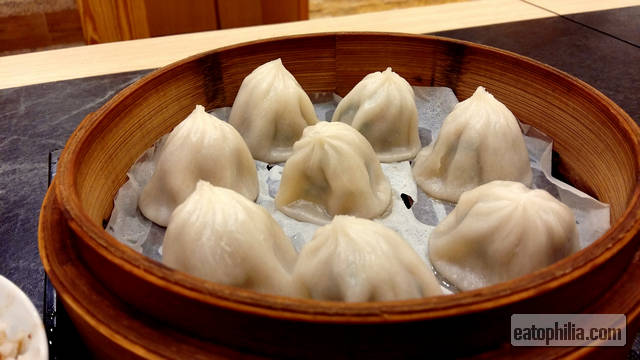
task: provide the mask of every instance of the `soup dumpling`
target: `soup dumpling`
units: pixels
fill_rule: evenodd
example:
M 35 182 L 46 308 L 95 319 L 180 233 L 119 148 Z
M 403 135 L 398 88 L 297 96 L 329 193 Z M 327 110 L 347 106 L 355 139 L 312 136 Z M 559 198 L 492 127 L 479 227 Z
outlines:
M 388 67 L 385 71 L 371 73 L 365 76 L 339 103 L 331 121 L 340 121 L 350 125 L 362 133 L 371 144 L 381 162 L 391 162 L 408 160 L 414 158 L 421 148 L 418 130 L 418 116 L 414 92 L 408 82 Z
M 260 292 L 289 296 L 297 296 L 298 292 L 294 290 L 290 273 L 293 269 L 297 256 L 296 251 L 282 229 L 265 209 L 241 195 L 229 189 L 214 186 L 205 181 L 199 181 L 195 190 L 173 213 L 166 231 L 163 244 L 163 263 L 168 266 L 216 283 L 245 288 Z
M 432 232 L 429 242 L 429 256 L 434 267 L 442 276 L 462 290 L 470 290 L 506 281 L 533 272 L 557 261 L 578 250 L 578 235 L 574 215 L 570 208 L 553 197 L 548 192 L 538 189 L 532 190 L 518 182 L 494 181 L 462 194 L 455 208 Z
M 532 180 L 532 174 L 528 154 L 520 127 L 515 117 L 507 107 L 496 99 L 482 87 L 478 87 L 471 97 L 457 104 L 444 121 L 436 140 L 422 150 L 416 158 L 413 168 L 414 178 L 421 189 L 431 196 L 439 199 L 456 202 L 462 193 L 493 180 L 517 181 L 529 186 Z
M 238 132 L 230 125 L 205 112 L 204 107 L 198 105 L 190 115 L 173 129 L 162 148 L 154 173 L 139 197 L 138 205 L 143 215 L 158 225 L 166 226 L 174 209 L 188 197 L 195 188 L 198 180 L 205 180 L 217 186 L 227 187 L 240 193 L 250 200 L 256 200 L 259 191 L 256 167 L 246 144 Z
M 294 144 L 292 156 L 285 162 L 279 189 L 275 199 L 276 207 L 285 214 L 298 220 L 321 224 L 329 222 L 334 215 L 344 214 L 367 218 L 375 218 L 383 215 L 391 206 L 391 187 L 371 146 L 359 132 L 348 125 L 338 122 L 321 122 L 306 128 L 301 139 Z
M 371 301 L 389 301 L 440 295 L 442 291 L 433 273 L 414 251 L 397 233 L 381 224 L 369 220 L 347 216 L 336 216 L 331 223 L 318 229 L 309 243 L 305 245 L 301 251 L 293 273 L 294 282 L 313 299 L 354 302 Z
M 286 161 L 292 152 L 292 145 L 300 138 L 305 127 L 316 123 L 317 119 L 313 105 L 310 99 L 291 73 L 283 65 L 281 59 L 276 59 L 258 67 L 244 79 L 236 97 L 229 118 L 229 123 L 237 129 L 246 141 L 253 156 L 257 160 L 273 163 Z

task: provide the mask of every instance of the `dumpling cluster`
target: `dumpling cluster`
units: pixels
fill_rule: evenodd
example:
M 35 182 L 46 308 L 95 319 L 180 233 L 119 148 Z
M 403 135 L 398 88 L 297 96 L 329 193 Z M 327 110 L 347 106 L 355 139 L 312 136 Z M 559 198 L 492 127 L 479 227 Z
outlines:
M 392 188 L 379 163 L 412 159 L 420 149 L 417 113 L 412 87 L 391 69 L 366 75 L 339 104 L 331 122 L 318 122 L 310 99 L 279 58 L 255 69 L 243 82 L 234 103 L 228 124 L 206 113 L 200 105 L 172 131 L 161 150 L 155 171 L 138 200 L 142 214 L 159 225 L 168 225 L 163 244 L 163 263 L 209 281 L 277 295 L 350 302 L 398 300 L 438 295 L 443 293 L 433 273 L 397 232 L 370 220 L 387 215 L 392 205 Z M 454 210 L 435 228 L 429 240 L 429 258 L 439 273 L 461 290 L 470 290 L 512 279 L 551 264 L 577 250 L 577 231 L 572 210 L 544 191 L 527 189 L 532 177 L 527 151 L 519 125 L 513 114 L 480 86 L 470 98 L 458 104 L 445 120 L 437 139 L 417 155 L 412 171 L 417 184 L 431 196 L 458 203 Z M 286 161 L 275 201 L 276 209 L 293 218 L 322 225 L 298 255 L 280 226 L 265 209 L 253 202 L 259 193 L 255 159 L 272 163 Z
M 369 301 L 389 301 L 440 295 L 442 291 L 433 274 L 415 252 L 396 232 L 370 220 L 346 216 L 336 216 L 331 223 L 318 229 L 313 238 L 302 250 L 293 273 L 294 282 L 312 299 L 356 302 Z
M 283 65 L 281 59 L 276 59 L 258 67 L 244 79 L 234 102 L 228 122 L 235 127 L 243 137 L 248 145 L 254 158 L 261 161 L 272 163 L 286 161 L 291 154 L 293 144 L 301 137 L 303 129 L 307 126 L 315 124 L 317 120 L 313 106 L 308 96 L 293 76 Z
M 163 262 L 168 266 L 216 283 L 244 288 L 264 293 L 296 297 L 310 297 L 314 299 L 357 302 L 370 301 L 389 301 L 440 295 L 442 291 L 432 272 L 406 242 L 394 231 L 370 220 L 346 216 L 336 216 L 333 221 L 317 230 L 311 242 L 305 245 L 298 257 L 286 235 L 265 209 L 231 190 L 214 186 L 204 181 L 199 181 L 195 190 L 172 214 L 163 242 Z
M 456 105 L 452 112 L 446 117 L 436 140 L 422 150 L 416 158 L 413 169 L 414 177 L 420 188 L 433 197 L 449 201 L 456 202 L 462 193 L 493 180 L 517 181 L 529 186 L 533 180 L 527 151 L 519 125 L 515 117 L 507 107 L 497 100 L 482 87 L 478 87 L 472 96 Z
M 551 264 L 577 251 L 578 247 L 575 219 L 571 209 L 543 190 L 531 190 L 519 182 L 494 181 L 462 194 L 456 207 L 432 232 L 429 244 L 429 253 L 431 261 L 436 270 L 461 290 L 470 290 L 506 281 L 527 274 Z
M 394 72 L 389 67 L 383 72 L 375 72 L 367 75 L 344 97 L 335 110 L 332 120 L 347 123 L 362 133 L 376 151 L 379 160 L 383 162 L 392 162 L 412 159 L 417 154 L 421 147 L 418 130 L 418 115 L 413 90 L 407 81 Z
M 166 265 L 217 283 L 235 286 L 262 292 L 287 296 L 299 296 L 293 287 L 290 273 L 298 257 L 290 241 L 281 228 L 265 209 L 232 190 L 214 186 L 204 181 L 199 181 L 195 190 L 172 214 L 166 232 L 163 245 L 163 261 Z
M 294 218 L 321 224 L 330 222 L 335 215 L 346 214 L 367 218 L 383 216 L 391 206 L 391 187 L 383 172 L 378 158 L 397 160 L 414 156 L 419 148 L 416 111 L 411 86 L 390 70 L 368 75 L 342 103 L 343 108 L 357 107 L 357 114 L 350 119 L 348 112 L 334 122 L 317 122 L 313 108 L 307 95 L 278 59 L 259 67 L 244 80 L 233 107 L 229 121 L 232 127 L 206 114 L 201 106 L 172 132 L 163 149 L 156 171 L 140 199 L 140 207 L 160 225 L 168 224 L 163 245 L 163 261 L 166 265 L 214 282 L 273 294 L 345 301 L 376 301 L 415 298 L 440 294 L 441 290 L 433 274 L 397 233 L 369 220 L 348 216 L 338 216 L 329 224 L 317 231 L 312 242 L 304 247 L 299 261 L 290 241 L 276 222 L 263 208 L 253 202 L 257 194 L 256 172 L 251 157 L 268 162 L 286 161 L 276 201 L 277 208 Z M 218 159 L 234 167 L 220 167 Z M 369 141 L 377 146 L 378 156 Z M 400 126 L 389 126 L 389 120 Z
M 570 209 L 543 190 L 530 190 L 532 175 L 527 151 L 519 124 L 512 113 L 482 87 L 478 87 L 471 97 L 457 105 L 446 118 L 435 141 L 421 151 L 416 158 L 413 168 L 414 177 L 420 188 L 433 197 L 458 203 L 456 207 L 432 232 L 429 242 L 429 254 L 432 264 L 441 275 L 461 290 L 470 290 L 508 280 L 534 271 L 553 263 L 577 250 L 577 233 L 574 215 Z
M 204 107 L 198 105 L 190 115 L 173 129 L 161 150 L 155 171 L 139 197 L 138 205 L 144 216 L 159 225 L 166 226 L 173 210 L 191 194 L 199 180 L 205 180 L 213 184 L 234 190 L 251 200 L 255 200 L 259 191 L 256 167 L 248 148 L 241 136 L 232 126 L 205 112 Z M 230 169 L 229 164 L 234 164 Z
M 366 218 L 374 218 L 383 215 L 391 205 L 391 187 L 369 142 L 355 129 L 341 122 L 320 122 L 315 125 L 305 128 L 302 138 L 294 144 L 293 154 L 286 163 L 283 170 L 280 186 L 275 201 L 277 208 L 284 213 L 293 218 L 318 224 L 328 223 L 334 215 L 345 214 Z

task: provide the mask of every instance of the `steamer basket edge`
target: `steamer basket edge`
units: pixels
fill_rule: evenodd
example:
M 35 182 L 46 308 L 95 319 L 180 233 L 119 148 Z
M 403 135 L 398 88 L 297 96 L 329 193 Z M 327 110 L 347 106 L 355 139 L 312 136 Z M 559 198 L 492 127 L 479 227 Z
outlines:
M 247 357 L 246 348 L 241 355 L 235 350 L 177 332 L 166 325 L 146 318 L 106 290 L 82 263 L 74 250 L 68 227 L 60 225 L 61 214 L 53 189 L 49 189 L 45 198 L 39 222 L 39 247 L 44 266 L 82 337 L 97 358 L 208 358 L 214 355 L 233 358 Z M 624 312 L 627 316 L 628 326 L 627 330 L 628 338 L 626 347 L 617 349 L 597 347 L 569 348 L 513 348 L 497 345 L 471 349 L 456 336 L 447 335 L 454 340 L 454 344 L 428 340 L 421 334 L 420 346 L 402 348 L 404 354 L 424 355 L 426 345 L 431 354 L 446 351 L 448 355 L 469 355 L 484 358 L 510 358 L 514 356 L 532 358 L 566 356 L 570 354 L 575 358 L 596 358 L 616 352 L 619 358 L 625 356 L 639 325 L 638 320 L 640 293 L 631 283 L 640 276 L 640 252 L 638 252 L 629 270 L 598 303 L 585 309 L 585 313 L 601 313 Z M 342 349 L 339 344 L 329 347 L 323 342 L 320 350 L 314 348 L 312 353 L 308 344 L 290 343 L 286 350 L 250 348 L 254 352 L 280 356 L 284 355 L 314 357 L 335 356 L 338 352 L 346 353 L 363 345 L 354 342 Z M 359 354 L 374 358 L 385 357 L 373 349 L 365 349 Z M 442 333 L 453 329 L 444 327 L 437 330 Z M 386 338 L 386 342 L 393 343 L 394 338 Z M 480 332 L 487 332 L 486 328 L 481 327 Z

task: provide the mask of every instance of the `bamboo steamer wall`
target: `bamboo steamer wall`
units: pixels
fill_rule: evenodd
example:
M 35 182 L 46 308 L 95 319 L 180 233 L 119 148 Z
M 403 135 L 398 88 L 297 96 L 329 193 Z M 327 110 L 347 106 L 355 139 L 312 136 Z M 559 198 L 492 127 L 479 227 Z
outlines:
M 289 37 L 232 46 L 191 57 L 150 74 L 123 91 L 82 122 L 65 147 L 54 188 L 62 212 L 71 232 L 71 241 L 88 270 L 117 297 L 150 316 L 193 335 L 237 348 L 263 353 L 296 356 L 329 354 L 336 349 L 350 349 L 355 353 L 381 356 L 392 355 L 400 348 L 407 354 L 420 353 L 425 340 L 442 347 L 450 347 L 453 354 L 466 355 L 504 344 L 511 313 L 578 312 L 602 296 L 610 285 L 627 268 L 637 247 L 638 217 L 638 174 L 640 153 L 637 126 L 622 110 L 593 88 L 555 69 L 511 53 L 465 42 L 427 36 L 392 34 L 341 33 Z M 126 172 L 139 155 L 189 114 L 197 103 L 209 109 L 232 104 L 243 78 L 259 65 L 279 57 L 307 92 L 334 91 L 343 96 L 366 74 L 390 66 L 413 85 L 451 87 L 459 99 L 465 99 L 480 85 L 485 86 L 522 121 L 553 137 L 559 171 L 577 187 L 611 205 L 612 229 L 592 246 L 538 272 L 494 286 L 451 296 L 381 303 L 336 303 L 272 296 L 207 282 L 168 268 L 133 251 L 106 233 L 100 224 L 109 217 L 116 192 L 126 178 Z

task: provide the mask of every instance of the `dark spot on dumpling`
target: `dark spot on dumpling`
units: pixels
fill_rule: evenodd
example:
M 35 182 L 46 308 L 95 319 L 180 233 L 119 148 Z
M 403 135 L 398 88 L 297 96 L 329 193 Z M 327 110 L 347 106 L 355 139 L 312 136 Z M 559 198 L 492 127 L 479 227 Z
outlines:
M 267 165 L 266 167 L 269 172 L 275 165 L 271 164 L 267 164 Z
M 407 209 L 409 209 L 413 206 L 414 202 L 414 199 L 410 196 L 408 194 L 402 193 L 401 195 L 401 199 L 402 199 L 404 204 Z

